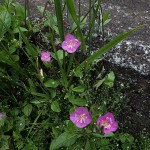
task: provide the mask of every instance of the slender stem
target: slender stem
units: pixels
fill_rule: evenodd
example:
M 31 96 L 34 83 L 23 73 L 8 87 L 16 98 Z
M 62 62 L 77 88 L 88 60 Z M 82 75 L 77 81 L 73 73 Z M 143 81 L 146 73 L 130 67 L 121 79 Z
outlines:
M 102 6 L 100 4 L 100 15 L 101 23 L 101 27 L 102 31 L 100 32 L 102 32 L 102 36 L 103 44 L 105 44 L 105 40 L 104 31 L 104 26 L 103 13 Z
M 28 139 L 29 136 L 32 130 L 36 124 L 37 121 L 41 115 L 43 110 L 40 111 L 40 112 L 34 121 L 34 122 L 31 127 L 27 135 L 26 139 Z
M 72 65 L 75 54 L 71 54 L 70 57 L 69 64 L 67 72 L 67 76 L 68 75 Z
M 92 7 L 92 2 L 93 1 L 89 0 L 89 11 L 90 9 L 89 16 L 89 29 L 91 25 L 92 16 L 92 12 L 91 5 Z M 91 50 L 91 46 L 92 36 L 92 32 L 90 30 L 89 35 L 88 43 L 89 42 L 88 52 L 90 55 Z
M 79 9 L 78 10 L 79 20 L 80 22 L 81 12 L 81 1 L 79 0 Z
M 27 13 L 27 6 L 26 2 L 27 4 L 26 0 L 25 1 L 25 15 L 24 22 L 25 20 L 25 25 L 26 27 L 26 23 Z
M 90 10 L 88 10 L 88 11 L 82 19 L 81 22 L 82 23 L 86 17 L 87 17 L 90 12 Z M 72 34 L 77 28 L 77 27 L 71 32 Z M 92 9 L 94 6 L 94 4 L 93 4 L 90 9 Z
M 42 19 L 43 18 L 46 12 L 47 6 L 51 4 L 49 1 L 47 1 L 44 8 L 43 14 L 41 18 Z
M 52 45 L 56 58 L 61 72 L 63 79 L 64 83 L 63 83 L 65 88 L 67 89 L 68 85 L 67 77 L 65 72 L 61 65 L 60 61 L 57 54 L 56 47 L 54 43 L 53 33 L 54 35 L 53 31 L 50 30 L 51 38 Z
M 66 5 L 66 1 L 65 1 L 62 11 L 64 12 Z

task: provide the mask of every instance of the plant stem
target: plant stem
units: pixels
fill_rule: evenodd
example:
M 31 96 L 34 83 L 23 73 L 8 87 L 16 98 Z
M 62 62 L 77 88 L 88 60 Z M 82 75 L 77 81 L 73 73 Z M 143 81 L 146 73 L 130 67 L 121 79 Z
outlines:
M 64 83 L 63 83 L 65 88 L 67 89 L 68 85 L 67 77 L 65 72 L 61 65 L 60 61 L 58 57 L 56 47 L 54 41 L 53 33 L 54 34 L 50 29 L 51 39 L 52 45 L 56 58 L 61 72 Z
M 28 139 L 29 136 L 32 130 L 36 124 L 37 121 L 42 113 L 43 110 L 40 111 L 40 112 L 34 121 L 34 122 L 31 127 L 27 135 L 26 139 Z

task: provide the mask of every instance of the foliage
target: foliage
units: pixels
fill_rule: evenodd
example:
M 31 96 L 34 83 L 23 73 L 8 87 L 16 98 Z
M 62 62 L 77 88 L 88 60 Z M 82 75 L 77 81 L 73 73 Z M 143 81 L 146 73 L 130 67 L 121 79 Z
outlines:
M 103 45 L 94 53 L 90 46 L 93 30 L 97 25 L 96 23 L 98 11 L 101 6 L 101 1 L 93 1 L 93 5 L 90 5 L 89 10 L 92 9 L 87 15 L 81 17 L 80 10 L 77 14 L 74 1 L 70 0 L 63 1 L 55 0 L 53 4 L 55 8 L 56 16 L 54 16 L 46 8 L 50 3 L 48 0 L 44 8 L 38 7 L 42 16 L 38 22 L 33 21 L 29 18 L 27 19 L 28 14 L 27 10 L 18 3 L 6 0 L 0 6 L 0 81 L 1 85 L 0 89 L 0 109 L 1 113 L 0 120 L 0 149 L 4 150 L 9 149 L 36 150 L 40 150 L 48 149 L 52 150 L 61 148 L 70 150 L 83 148 L 87 150 L 90 149 L 98 149 L 102 150 L 107 149 L 133 149 L 134 138 L 127 133 L 119 133 L 119 131 L 115 134 L 111 132 L 107 134 L 102 133 L 104 125 L 95 124 L 98 117 L 104 115 L 107 111 L 112 112 L 116 117 L 120 107 L 122 99 L 117 94 L 113 94 L 115 76 L 113 72 L 105 72 L 100 61 L 104 53 L 105 53 L 135 31 L 141 27 L 138 27 L 122 34 L 108 42 L 103 40 Z M 72 114 L 80 106 L 88 110 L 92 119 L 86 124 L 86 128 L 81 129 L 77 127 L 69 119 L 69 114 Z M 99 27 L 103 28 L 110 20 L 106 12 L 103 19 L 104 22 L 100 22 Z M 83 34 L 86 24 L 88 24 L 88 34 Z M 84 122 L 85 113 L 80 116 Z M 69 34 L 73 38 L 64 38 Z M 63 49 L 63 41 L 67 49 Z M 64 17 L 68 19 L 64 22 Z M 74 49 L 68 54 L 68 47 L 69 51 Z M 68 12 L 66 16 L 64 12 Z M 89 22 L 85 21 L 89 18 Z M 73 18 L 70 21 L 69 17 Z

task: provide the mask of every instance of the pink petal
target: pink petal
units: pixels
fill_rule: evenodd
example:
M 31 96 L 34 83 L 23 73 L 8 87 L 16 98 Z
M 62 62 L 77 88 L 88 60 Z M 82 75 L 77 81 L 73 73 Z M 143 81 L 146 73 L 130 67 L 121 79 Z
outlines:
M 75 37 L 73 35 L 69 34 L 65 36 L 65 40 L 67 41 L 68 40 L 75 39 Z

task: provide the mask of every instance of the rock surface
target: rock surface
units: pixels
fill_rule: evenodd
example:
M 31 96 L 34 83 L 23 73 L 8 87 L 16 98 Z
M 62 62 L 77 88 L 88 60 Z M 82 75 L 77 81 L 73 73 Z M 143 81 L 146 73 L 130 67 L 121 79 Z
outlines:
M 140 74 L 145 75 L 150 75 L 150 39 L 149 41 L 150 33 L 150 25 L 149 27 L 150 21 L 150 1 L 148 0 L 105 0 L 104 5 L 104 10 L 108 11 L 110 14 L 112 20 L 109 26 L 113 34 L 115 35 L 133 28 L 139 25 L 147 24 L 148 25 L 144 27 L 125 40 L 110 52 L 105 57 L 108 61 L 112 63 L 117 64 L 126 68 L 131 68 L 139 72 Z

